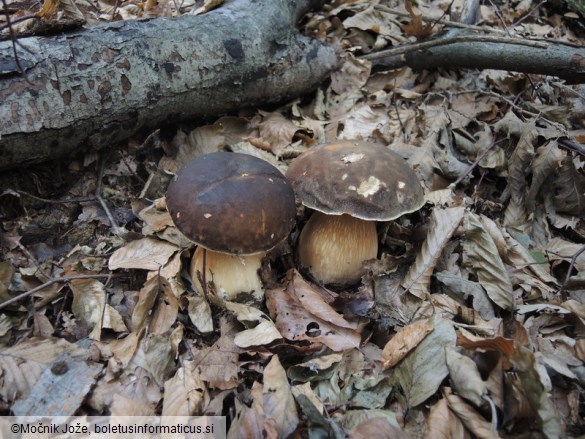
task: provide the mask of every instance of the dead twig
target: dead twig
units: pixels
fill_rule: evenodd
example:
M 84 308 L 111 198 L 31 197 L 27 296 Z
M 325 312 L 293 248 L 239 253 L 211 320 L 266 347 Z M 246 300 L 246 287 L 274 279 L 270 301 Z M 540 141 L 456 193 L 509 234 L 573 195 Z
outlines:
M 51 204 L 64 204 L 81 202 L 96 201 L 96 196 L 82 197 L 77 197 L 67 200 L 54 200 L 42 198 L 21 190 L 16 190 L 15 192 L 21 195 L 23 195 L 38 201 Z
M 72 280 L 83 279 L 95 279 L 106 278 L 108 279 L 114 277 L 120 276 L 122 275 L 108 274 L 93 274 L 91 275 L 77 275 L 65 276 L 57 278 L 52 279 L 42 284 L 41 285 L 12 298 L 0 303 L 0 310 L 29 296 L 55 283 L 62 282 L 68 282 Z
M 485 36 L 469 35 L 445 38 L 441 38 L 434 40 L 404 45 L 398 47 L 364 55 L 358 58 L 363 59 L 372 60 L 401 55 L 406 53 L 424 50 L 435 47 L 443 46 L 457 43 L 474 42 L 496 43 L 517 45 L 541 48 L 545 49 L 549 47 L 548 43 L 541 41 L 537 41 L 525 40 L 516 38 Z
M 109 208 L 104 200 L 101 195 L 102 184 L 102 180 L 104 173 L 106 160 L 105 157 L 101 157 L 98 172 L 98 176 L 96 188 L 95 197 L 99 202 L 106 214 L 111 225 L 113 233 L 117 236 L 122 237 L 127 234 L 127 230 L 123 227 L 120 227 L 115 220 Z
M 17 44 L 17 36 L 14 30 L 9 12 L 8 11 L 8 6 L 5 0 L 1 0 L 4 8 L 6 20 L 6 27 L 8 28 L 11 41 L 12 45 L 12 49 L 14 57 L 14 60 L 21 74 L 30 85 L 30 81 L 29 81 L 25 71 L 21 64 L 18 56 L 16 44 Z
M 40 273 L 47 279 L 51 278 L 50 277 L 42 268 L 35 256 L 31 254 L 29 250 L 22 244 L 18 241 L 17 240 L 16 244 L 18 247 L 29 259 L 36 267 L 39 273 Z
M 8 23 L 1 25 L 0 26 L 0 31 L 5 30 L 3 29 L 9 28 L 9 26 L 32 19 L 33 20 L 38 20 L 41 18 L 36 15 L 32 14 L 30 15 L 26 15 L 18 18 L 10 19 L 12 20 Z
M 564 288 L 569 281 L 571 276 L 571 274 L 575 264 L 578 257 L 585 252 L 585 245 L 583 245 L 571 258 L 569 266 L 564 280 L 559 291 L 563 291 Z
M 567 138 L 562 138 L 558 140 L 559 147 L 568 150 L 575 152 L 585 157 L 585 147 L 582 145 L 574 141 Z
M 472 172 L 488 153 L 490 151 L 495 147 L 498 142 L 494 141 L 485 149 L 467 169 L 456 181 L 450 184 L 450 188 L 454 188 L 459 184 Z

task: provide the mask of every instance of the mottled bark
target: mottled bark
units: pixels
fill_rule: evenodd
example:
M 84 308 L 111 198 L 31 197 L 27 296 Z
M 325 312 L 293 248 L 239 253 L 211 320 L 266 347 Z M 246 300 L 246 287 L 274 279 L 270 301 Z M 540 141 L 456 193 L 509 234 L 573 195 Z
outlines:
M 303 12 L 320 4 L 321 0 L 227 0 L 221 8 L 203 15 L 120 22 L 59 36 L 24 38 L 18 41 L 18 55 L 29 82 L 21 76 L 14 60 L 10 41 L 0 42 L 0 170 L 56 158 L 77 152 L 86 147 L 100 148 L 114 144 L 144 128 L 232 111 L 238 108 L 278 102 L 300 96 L 314 89 L 337 66 L 336 54 L 332 48 L 299 34 L 295 24 Z
M 374 67 L 385 69 L 391 68 L 395 69 L 407 66 L 417 71 L 436 68 L 457 69 L 467 68 L 504 70 L 535 74 L 555 76 L 564 80 L 569 84 L 576 84 L 585 83 L 585 49 L 564 44 L 546 41 L 541 41 L 542 47 L 535 47 L 519 44 L 515 44 L 513 39 L 508 43 L 503 43 L 486 41 L 464 42 L 456 42 L 423 50 L 414 50 L 399 56 L 391 56 L 374 58 L 377 54 L 367 55 L 362 58 L 371 59 Z

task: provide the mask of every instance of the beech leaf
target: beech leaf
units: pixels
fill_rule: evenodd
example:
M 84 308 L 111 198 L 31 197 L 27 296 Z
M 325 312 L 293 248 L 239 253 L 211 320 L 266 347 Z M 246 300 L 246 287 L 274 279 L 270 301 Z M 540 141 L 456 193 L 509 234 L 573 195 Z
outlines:
M 280 362 L 277 355 L 274 355 L 264 370 L 263 382 L 264 380 L 263 406 L 266 416 L 275 420 L 277 429 L 279 433 L 279 437 L 286 438 L 294 432 L 299 422 L 295 401 L 285 371 Z
M 131 269 L 132 268 L 150 270 L 156 271 L 163 267 L 174 253 L 179 250 L 176 246 L 167 242 L 151 238 L 146 238 L 134 241 L 123 247 L 116 250 L 109 259 L 109 270 L 115 270 L 121 268 Z
M 422 403 L 436 392 L 448 373 L 445 355 L 445 348 L 455 346 L 456 340 L 456 334 L 450 321 L 437 317 L 428 322 L 435 330 L 429 334 L 407 357 L 393 369 L 393 380 L 398 383 L 402 389 L 409 407 L 414 407 Z
M 533 211 L 535 207 L 536 197 L 540 193 L 543 186 L 558 168 L 560 168 L 567 153 L 558 148 L 556 141 L 550 141 L 549 143 L 538 148 L 536 152 L 536 156 L 532 163 L 532 178 L 529 191 L 528 191 L 526 200 L 529 211 Z
M 478 408 L 482 403 L 482 396 L 487 393 L 487 384 L 482 379 L 475 363 L 472 359 L 459 353 L 453 349 L 447 349 L 446 356 L 447 366 L 449 370 L 450 379 L 453 384 L 454 388 L 459 395 L 471 402 Z
M 508 185 L 510 192 L 510 201 L 505 212 L 505 224 L 520 227 L 526 223 L 528 217 L 526 209 L 526 202 L 525 198 L 528 184 L 527 177 L 534 154 L 533 142 L 537 135 L 534 125 L 534 121 L 523 124 L 521 134 L 515 149 L 510 158 L 508 168 Z
M 192 361 L 186 361 L 183 367 L 179 368 L 173 377 L 164 383 L 164 395 L 162 411 L 162 416 L 197 416 L 202 414 L 205 407 L 209 401 L 209 395 L 201 376 L 196 369 L 197 364 Z
M 492 303 L 489 299 L 485 291 L 479 283 L 468 280 L 447 271 L 445 271 L 434 274 L 438 281 L 445 285 L 449 292 L 449 296 L 455 296 L 465 303 L 471 295 L 473 309 L 478 312 L 483 319 L 488 321 L 494 318 L 495 314 Z
M 554 182 L 554 188 L 555 194 L 553 202 L 557 212 L 578 216 L 585 214 L 585 176 L 577 170 L 571 156 L 566 156 L 558 175 Z
M 469 431 L 479 439 L 500 439 L 501 437 L 497 432 L 492 430 L 491 425 L 488 421 L 462 398 L 446 391 L 444 395 L 448 403 L 450 411 L 453 411 Z
M 541 381 L 537 369 L 537 364 L 534 353 L 524 348 L 520 347 L 515 350 L 511 358 L 511 362 L 514 367 L 517 376 L 524 390 L 524 392 L 532 407 L 537 413 L 539 418 L 542 423 L 542 431 L 547 438 L 558 438 L 564 436 L 562 427 L 559 415 L 551 398 L 546 391 L 545 387 Z
M 475 214 L 467 213 L 464 223 L 466 234 L 466 239 L 463 244 L 464 263 L 474 271 L 480 283 L 485 289 L 488 295 L 492 301 L 502 308 L 509 311 L 514 308 L 514 300 L 512 286 L 504 265 L 498 253 L 496 245 Z
M 266 290 L 266 304 L 271 316 L 278 330 L 283 337 L 289 340 L 302 340 L 324 344 L 334 351 L 339 351 L 360 346 L 361 337 L 358 331 L 359 325 L 345 319 L 328 304 L 319 293 L 319 288 L 310 284 L 303 279 L 297 271 L 289 271 L 289 279 L 286 289 L 282 288 Z
M 102 325 L 102 320 L 106 303 L 106 293 L 104 284 L 94 279 L 76 279 L 71 281 L 70 286 L 73 296 L 72 310 L 76 318 L 90 331 L 89 338 L 95 340 L 100 340 Z
M 413 349 L 431 332 L 433 331 L 433 327 L 427 323 L 423 322 L 416 322 L 406 326 L 391 339 L 389 341 L 384 348 L 382 354 L 384 358 L 383 367 L 386 369 L 394 366 L 398 363 Z
M 426 239 L 413 265 L 412 265 L 401 283 L 403 287 L 419 298 L 424 299 L 428 293 L 431 276 L 437 261 L 444 247 L 451 237 L 459 225 L 463 217 L 465 210 L 463 207 L 456 207 L 446 209 L 436 208 L 433 210 L 431 226 Z

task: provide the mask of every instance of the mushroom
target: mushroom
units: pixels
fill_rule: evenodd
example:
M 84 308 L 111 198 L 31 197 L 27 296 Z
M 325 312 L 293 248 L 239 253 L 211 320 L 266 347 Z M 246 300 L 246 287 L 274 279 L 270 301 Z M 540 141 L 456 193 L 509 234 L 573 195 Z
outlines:
M 198 245 L 191 262 L 190 271 L 193 283 L 204 292 L 200 280 L 213 281 L 217 292 L 224 300 L 235 300 L 257 303 L 263 299 L 263 287 L 258 273 L 264 254 L 287 237 L 294 224 L 296 211 L 294 192 L 282 173 L 268 162 L 246 154 L 223 152 L 215 152 L 195 158 L 184 165 L 173 179 L 167 191 L 167 207 L 176 226 L 182 233 Z M 203 276 L 204 260 L 206 268 Z
M 349 285 L 358 282 L 363 273 L 363 261 L 377 257 L 378 247 L 376 221 L 389 221 L 419 209 L 424 203 L 423 190 L 414 172 L 401 157 L 384 146 L 356 141 L 340 141 L 320 146 L 301 155 L 292 162 L 286 174 L 303 205 L 315 210 L 301 232 L 298 247 L 298 254 L 301 265 L 308 268 L 313 277 L 325 284 Z

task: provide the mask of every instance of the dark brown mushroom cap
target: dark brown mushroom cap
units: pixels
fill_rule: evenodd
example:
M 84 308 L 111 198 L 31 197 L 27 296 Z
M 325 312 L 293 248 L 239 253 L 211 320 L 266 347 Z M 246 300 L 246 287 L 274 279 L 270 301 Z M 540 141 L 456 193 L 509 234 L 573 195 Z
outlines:
M 285 238 L 293 227 L 295 218 L 295 206 L 294 193 L 290 185 L 280 171 L 264 160 L 245 154 L 222 152 L 217 152 L 198 157 L 185 164 L 171 182 L 167 191 L 167 207 L 177 228 L 190 239 L 208 249 L 225 253 L 245 255 L 258 253 L 269 250 Z
M 424 203 L 424 196 L 422 188 L 414 172 L 404 159 L 384 146 L 357 141 L 340 141 L 320 146 L 301 155 L 292 162 L 286 174 L 292 185 L 295 192 L 304 205 L 327 214 L 337 215 L 346 214 L 365 220 L 388 221 L 421 208 Z

